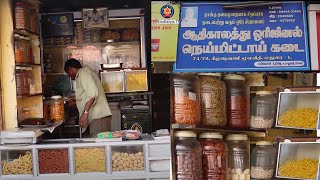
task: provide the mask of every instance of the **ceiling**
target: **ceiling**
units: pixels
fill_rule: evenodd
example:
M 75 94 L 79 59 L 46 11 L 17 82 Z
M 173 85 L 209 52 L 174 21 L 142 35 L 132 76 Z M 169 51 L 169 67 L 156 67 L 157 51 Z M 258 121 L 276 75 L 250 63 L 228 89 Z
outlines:
M 66 12 L 79 11 L 83 8 L 105 7 L 107 7 L 110 9 L 134 8 L 144 8 L 147 3 L 148 0 L 40 0 L 41 4 L 40 9 L 41 13 L 45 13 Z

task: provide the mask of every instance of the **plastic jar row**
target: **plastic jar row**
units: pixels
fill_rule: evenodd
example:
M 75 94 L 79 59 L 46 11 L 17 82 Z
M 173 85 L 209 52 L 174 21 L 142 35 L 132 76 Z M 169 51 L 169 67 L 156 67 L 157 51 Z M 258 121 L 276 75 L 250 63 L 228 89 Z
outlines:
M 231 128 L 248 128 L 249 124 L 253 128 L 259 128 L 263 129 L 272 127 L 274 122 L 275 108 L 276 101 L 271 92 L 264 91 L 258 92 L 256 97 L 253 100 L 251 111 L 251 119 L 252 123 L 250 123 L 249 112 L 249 93 L 246 86 L 244 77 L 239 75 L 230 74 L 224 76 L 224 82 L 220 73 L 202 73 L 198 74 L 198 78 L 192 79 L 181 76 L 174 77 L 173 82 L 174 91 L 173 94 L 173 122 L 179 124 L 200 124 L 204 126 L 225 127 L 226 125 Z
M 35 5 L 32 4 L 27 2 L 22 1 L 18 1 L 15 5 L 15 29 L 26 30 L 31 31 L 29 32 L 37 33 L 39 32 L 38 19 L 38 13 L 36 8 Z
M 176 140 L 175 138 L 176 147 L 175 145 L 176 157 L 176 180 L 183 180 L 187 179 L 194 180 L 199 180 L 203 179 L 210 180 L 222 180 L 226 179 L 233 180 L 249 180 L 250 176 L 256 179 L 269 179 L 273 177 L 273 169 L 275 165 L 276 150 L 275 149 L 270 142 L 262 141 L 258 142 L 256 147 L 252 150 L 251 174 L 250 171 L 249 141 L 247 136 L 242 134 L 232 134 L 227 136 L 226 139 L 227 145 L 223 141 L 223 135 L 216 133 L 203 133 L 199 135 L 199 140 L 198 142 L 196 133 L 189 131 L 180 131 L 175 133 Z
M 15 59 L 16 63 L 33 63 L 33 60 L 32 43 L 29 37 L 22 36 L 17 34 L 14 34 L 15 42 Z

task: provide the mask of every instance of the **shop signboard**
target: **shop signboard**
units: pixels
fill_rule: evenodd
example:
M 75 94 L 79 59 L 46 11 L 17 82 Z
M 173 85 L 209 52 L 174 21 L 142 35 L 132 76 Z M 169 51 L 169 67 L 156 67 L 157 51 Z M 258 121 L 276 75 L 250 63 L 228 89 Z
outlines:
M 69 36 L 73 36 L 74 34 L 74 20 L 73 13 L 68 13 L 64 14 L 59 14 L 47 15 L 43 15 L 41 19 L 42 25 L 42 33 L 44 37 L 52 37 Z
M 181 22 L 179 28 L 177 61 L 174 68 L 175 72 L 245 72 L 252 71 L 256 72 L 263 71 L 303 71 L 310 70 L 308 39 L 306 20 L 306 9 L 305 2 L 301 1 L 284 1 L 279 4 L 248 7 L 240 9 L 230 8 L 224 8 L 223 4 L 219 3 L 183 3 L 181 6 Z
M 151 16 L 152 19 L 151 24 L 151 60 L 155 62 L 155 61 L 162 62 L 169 62 L 176 61 L 177 50 L 178 32 L 180 8 L 179 4 L 168 1 L 152 1 L 151 7 L 152 11 Z
M 311 66 L 311 70 L 315 70 L 316 71 L 320 70 L 320 4 L 310 4 L 308 7 L 308 26 L 309 32 L 310 38 L 309 36 L 310 42 L 310 50 Z

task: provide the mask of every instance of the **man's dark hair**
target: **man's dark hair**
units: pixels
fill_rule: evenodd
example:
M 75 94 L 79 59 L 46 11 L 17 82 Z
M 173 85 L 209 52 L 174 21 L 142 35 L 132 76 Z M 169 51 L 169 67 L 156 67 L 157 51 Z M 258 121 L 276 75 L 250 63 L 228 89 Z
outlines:
M 65 62 L 64 68 L 65 72 L 71 67 L 71 68 L 75 68 L 79 69 L 83 67 L 82 66 L 81 63 L 77 60 L 73 58 L 69 59 Z

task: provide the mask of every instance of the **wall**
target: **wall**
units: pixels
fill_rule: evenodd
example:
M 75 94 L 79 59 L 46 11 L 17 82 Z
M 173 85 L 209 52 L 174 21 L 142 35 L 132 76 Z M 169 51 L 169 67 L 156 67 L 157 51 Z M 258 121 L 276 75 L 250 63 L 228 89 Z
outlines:
M 13 27 L 12 8 L 12 4 L 11 0 L 0 0 L 0 38 L 1 42 L 0 47 L 1 51 L 0 58 L 0 79 L 2 90 L 1 94 L 2 96 L 2 116 L 4 121 L 3 124 L 3 128 L 6 129 L 17 127 L 17 111 L 16 90 L 15 77 L 14 73 L 15 67 L 14 55 L 13 38 Z

